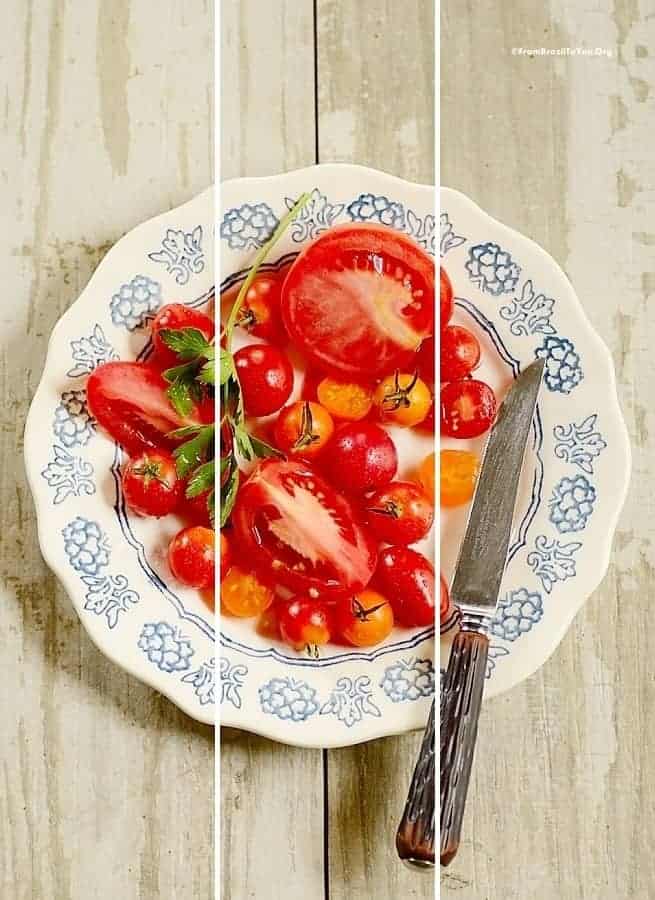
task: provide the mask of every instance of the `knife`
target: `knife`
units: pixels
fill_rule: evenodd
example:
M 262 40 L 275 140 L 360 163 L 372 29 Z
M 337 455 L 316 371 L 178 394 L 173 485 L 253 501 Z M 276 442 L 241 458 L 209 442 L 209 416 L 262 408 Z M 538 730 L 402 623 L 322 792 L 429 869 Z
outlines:
M 515 382 L 501 406 L 487 443 L 451 590 L 451 598 L 461 611 L 460 629 L 453 642 L 442 691 L 440 717 L 440 859 L 442 865 L 448 865 L 457 853 L 477 734 L 489 645 L 489 629 L 495 614 L 507 557 L 520 474 L 541 383 L 545 362 L 540 358 L 523 371 Z

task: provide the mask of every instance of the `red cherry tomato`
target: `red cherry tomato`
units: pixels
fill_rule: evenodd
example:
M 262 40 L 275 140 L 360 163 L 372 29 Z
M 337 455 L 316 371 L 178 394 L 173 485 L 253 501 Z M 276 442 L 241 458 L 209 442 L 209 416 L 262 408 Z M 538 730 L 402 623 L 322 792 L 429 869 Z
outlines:
M 265 416 L 278 411 L 288 400 L 293 388 L 293 371 L 287 356 L 274 346 L 261 344 L 252 344 L 242 348 L 234 354 L 234 361 L 242 392 L 246 414 L 254 416 Z
M 368 589 L 361 592 L 355 597 L 343 597 L 336 603 L 335 614 L 337 632 L 346 642 L 356 647 L 366 647 L 378 644 L 389 636 L 394 627 L 394 618 L 391 606 L 385 597 L 375 591 Z
M 227 535 L 222 531 L 220 534 L 220 572 L 222 577 L 227 573 L 232 563 L 232 549 Z
M 262 274 L 256 276 L 249 289 L 237 316 L 237 324 L 249 333 L 253 335 L 275 343 L 280 343 L 287 338 L 282 324 L 280 309 L 280 299 L 282 280 L 278 274 Z
M 480 359 L 480 346 L 476 336 L 466 328 L 452 324 L 441 331 L 440 355 L 440 377 L 442 382 L 455 381 L 465 378 L 478 366 Z
M 380 585 L 382 593 L 390 599 L 396 621 L 408 627 L 425 627 L 435 623 L 435 575 L 433 566 L 424 556 L 411 548 L 393 546 L 384 549 L 381 553 L 375 576 L 375 583 Z
M 211 520 L 208 503 L 209 495 L 209 491 L 192 498 L 185 497 L 180 510 L 181 514 L 185 516 L 195 524 L 203 525 L 207 527 L 211 527 Z
M 442 624 L 447 619 L 449 611 L 450 603 L 448 588 L 442 573 L 440 575 L 440 623 Z
M 169 546 L 168 553 L 169 566 L 173 574 L 179 581 L 188 586 L 200 589 L 210 588 L 214 585 L 215 573 L 215 534 L 212 529 L 201 526 L 192 526 L 183 529 L 174 537 Z
M 388 484 L 396 473 L 398 460 L 395 446 L 389 434 L 380 426 L 371 422 L 363 421 L 348 423 L 339 428 L 324 453 L 325 466 L 333 483 L 352 493 L 365 493 Z
M 417 355 L 417 366 L 418 372 L 423 381 L 430 386 L 434 386 L 435 380 L 436 354 L 434 337 L 429 337 L 422 342 Z
M 478 437 L 488 430 L 495 418 L 497 407 L 495 395 L 489 386 L 478 380 L 471 379 L 447 384 L 441 388 L 441 432 L 447 436 L 464 439 Z
M 327 604 L 310 597 L 299 595 L 284 603 L 279 605 L 277 612 L 279 630 L 283 640 L 298 650 L 314 646 L 322 646 L 328 643 L 334 630 L 331 611 Z
M 444 269 L 440 266 L 440 328 L 442 329 L 446 327 L 452 316 L 454 309 L 453 292 L 450 280 Z
M 178 478 L 174 459 L 170 453 L 162 451 L 149 451 L 128 462 L 122 474 L 122 485 L 126 503 L 131 510 L 143 516 L 161 517 L 172 513 L 179 505 L 184 493 L 184 483 Z
M 331 374 L 342 373 L 352 376 L 383 375 L 402 365 L 406 355 L 416 350 L 423 339 L 434 332 L 434 262 L 410 238 L 384 226 L 356 223 L 338 226 L 326 231 L 300 254 L 291 267 L 282 289 L 281 307 L 283 320 L 289 335 L 310 361 Z
M 359 522 L 354 507 L 321 477 L 308 463 L 295 460 L 282 461 L 270 459 L 260 462 L 238 493 L 232 519 L 240 553 L 263 574 L 267 573 L 279 584 L 293 590 L 318 594 L 331 594 L 358 591 L 368 583 L 376 565 L 377 549 L 373 539 Z
M 389 484 L 376 492 L 366 500 L 367 524 L 374 535 L 379 541 L 394 544 L 411 544 L 424 538 L 429 532 L 434 520 L 434 509 L 424 492 L 415 482 L 404 482 L 398 481 Z
M 193 328 L 199 330 L 209 342 L 213 339 L 215 331 L 214 321 L 202 311 L 191 308 L 181 303 L 172 303 L 164 306 L 159 310 L 152 324 L 151 330 L 156 362 L 163 368 L 173 367 L 181 363 L 178 355 L 166 344 L 161 336 L 162 330 L 180 330 L 184 328 Z

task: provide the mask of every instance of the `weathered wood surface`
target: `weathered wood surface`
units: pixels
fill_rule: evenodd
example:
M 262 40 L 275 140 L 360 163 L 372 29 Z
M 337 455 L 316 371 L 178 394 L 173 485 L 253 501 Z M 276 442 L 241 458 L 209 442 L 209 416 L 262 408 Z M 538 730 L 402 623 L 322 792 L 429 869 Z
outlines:
M 535 239 L 563 265 L 577 289 L 589 318 L 611 348 L 634 453 L 632 489 L 620 522 L 609 572 L 550 661 L 531 680 L 486 705 L 481 720 L 475 780 L 471 787 L 465 841 L 459 855 L 441 879 L 442 896 L 462 900 L 628 900 L 648 900 L 655 895 L 655 857 L 652 851 L 655 814 L 651 788 L 655 771 L 655 662 L 648 629 L 655 560 L 653 414 L 649 407 L 655 384 L 651 342 L 654 331 L 655 157 L 651 148 L 655 114 L 654 12 L 653 2 L 573 4 L 558 0 L 541 5 L 522 0 L 507 3 L 442 1 L 441 15 L 441 182 L 467 193 L 500 220 Z M 606 47 L 613 56 L 566 58 L 512 55 L 512 48 L 571 47 Z
M 49 333 L 62 312 L 73 302 L 112 243 L 139 222 L 186 200 L 210 184 L 213 176 L 213 7 L 210 1 L 191 4 L 168 0 L 154 4 L 138 0 L 55 0 L 41 3 L 6 0 L 0 34 L 0 217 L 2 286 L 0 354 L 0 740 L 0 896 L 5 900 L 151 900 L 158 898 L 209 898 L 212 894 L 213 730 L 193 723 L 168 702 L 109 663 L 90 642 L 38 550 L 34 514 L 23 471 L 22 434 L 28 405 L 41 373 Z

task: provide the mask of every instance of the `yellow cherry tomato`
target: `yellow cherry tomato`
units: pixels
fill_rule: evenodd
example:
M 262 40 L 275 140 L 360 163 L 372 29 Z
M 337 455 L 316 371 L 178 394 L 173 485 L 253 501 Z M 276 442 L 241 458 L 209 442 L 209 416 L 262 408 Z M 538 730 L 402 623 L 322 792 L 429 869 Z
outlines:
M 474 491 L 479 468 L 479 457 L 474 453 L 469 451 L 453 450 L 441 450 L 440 455 L 440 502 L 443 507 L 456 507 L 464 504 L 472 498 Z
M 378 386 L 374 395 L 374 401 L 382 421 L 404 427 L 411 427 L 417 425 L 423 421 L 429 413 L 432 403 L 432 394 L 429 388 L 416 373 L 401 373 L 397 372 L 393 375 L 387 376 Z
M 273 603 L 274 597 L 273 591 L 259 580 L 254 574 L 245 572 L 237 566 L 232 566 L 221 582 L 220 595 L 222 611 L 241 618 L 248 618 L 260 615 Z
M 435 452 L 428 454 L 417 469 L 415 479 L 421 486 L 424 492 L 434 506 L 435 500 Z
M 317 385 L 317 398 L 333 417 L 346 421 L 359 421 L 367 416 L 373 406 L 373 393 L 368 387 L 355 382 L 341 381 L 327 376 Z

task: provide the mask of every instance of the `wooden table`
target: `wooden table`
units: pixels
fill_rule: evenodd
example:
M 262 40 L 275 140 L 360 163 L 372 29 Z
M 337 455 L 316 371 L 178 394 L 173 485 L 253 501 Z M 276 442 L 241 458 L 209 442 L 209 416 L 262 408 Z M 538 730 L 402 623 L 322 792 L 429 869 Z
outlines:
M 222 177 L 265 175 L 320 162 L 345 161 L 370 165 L 410 179 L 434 183 L 433 57 L 434 53 L 434 20 L 431 0 L 223 0 L 221 25 Z M 415 734 L 328 753 L 288 748 L 242 733 L 222 733 L 222 900 L 315 900 L 329 896 L 330 900 L 404 900 L 433 898 L 434 878 L 409 872 L 397 862 L 393 842 L 420 736 Z

